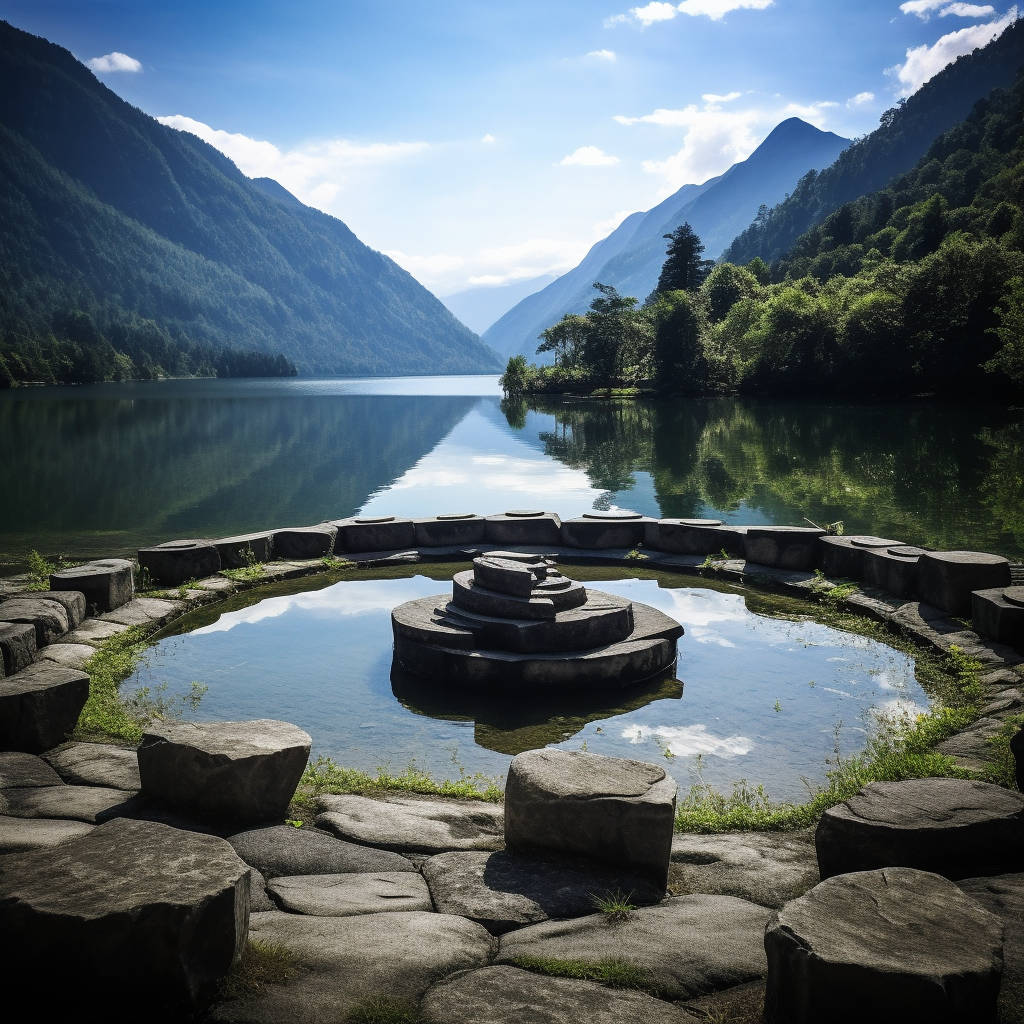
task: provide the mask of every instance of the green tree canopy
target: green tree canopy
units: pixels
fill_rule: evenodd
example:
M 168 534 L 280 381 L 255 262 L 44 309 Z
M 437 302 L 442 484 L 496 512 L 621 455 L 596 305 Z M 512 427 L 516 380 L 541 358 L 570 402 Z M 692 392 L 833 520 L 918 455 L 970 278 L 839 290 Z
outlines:
M 703 259 L 704 245 L 688 223 L 685 223 L 663 237 L 670 240 L 665 259 L 656 289 L 657 293 L 680 290 L 694 291 L 701 285 L 714 263 Z

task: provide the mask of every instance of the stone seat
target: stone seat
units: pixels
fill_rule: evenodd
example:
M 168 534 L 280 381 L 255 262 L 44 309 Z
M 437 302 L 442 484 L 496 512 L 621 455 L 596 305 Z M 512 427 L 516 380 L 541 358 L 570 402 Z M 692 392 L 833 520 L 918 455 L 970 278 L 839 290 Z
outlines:
M 542 545 L 557 546 L 561 545 L 560 519 L 556 514 L 533 510 L 511 510 L 505 513 L 487 517 L 485 521 L 485 539 L 488 543 L 518 546 L 523 545 Z
M 972 604 L 972 625 L 977 634 L 1024 650 L 1024 587 L 1008 587 L 974 591 L 971 596 Z
M 10 676 L 20 671 L 33 663 L 37 650 L 35 625 L 31 623 L 10 623 L 0 620 L 0 660 L 3 668 L 0 677 L 4 675 Z
M 377 517 L 355 517 L 334 521 L 330 524 L 338 529 L 335 547 L 337 553 L 379 552 L 413 547 L 416 543 L 415 527 L 414 522 L 410 519 L 393 516 L 381 516 Z
M 173 541 L 138 550 L 139 567 L 147 570 L 153 580 L 172 585 L 179 585 L 188 581 L 202 579 L 219 572 L 222 566 L 219 551 L 212 541 L 191 539 Z
M 815 567 L 818 559 L 818 538 L 825 536 L 825 531 L 817 528 L 776 526 L 764 527 L 748 527 L 744 539 L 744 556 L 749 563 L 775 568 L 806 571 Z
M 109 612 L 132 600 L 134 596 L 134 568 L 130 561 L 123 559 L 101 559 L 55 572 L 50 575 L 49 584 L 51 591 L 77 591 L 84 594 L 87 604 L 94 607 L 100 612 Z
M 232 569 L 245 568 L 254 563 L 265 563 L 274 559 L 274 536 L 272 532 L 262 532 L 242 535 L 214 540 L 213 544 L 219 553 L 222 569 Z
M 622 548 L 633 549 L 644 542 L 646 524 L 653 521 L 635 512 L 609 512 L 593 511 L 572 519 L 561 521 L 561 542 L 569 547 L 595 550 Z
M 327 523 L 317 526 L 289 528 L 273 531 L 274 550 L 277 558 L 305 560 L 319 558 L 330 555 L 334 552 L 337 534 L 337 526 Z
M 723 550 L 732 553 L 742 553 L 746 528 L 727 526 L 719 519 L 663 519 L 646 524 L 644 543 L 646 547 L 667 553 L 697 555 L 717 554 Z
M 42 662 L 28 666 L 13 676 L 0 680 L 0 749 L 39 754 L 60 744 L 74 728 L 89 694 L 90 680 L 86 673 Z
M 967 551 L 932 551 L 921 555 L 918 565 L 918 595 L 920 599 L 955 616 L 968 617 L 972 615 L 972 591 L 1011 587 L 1011 573 L 1008 558 L 988 553 Z
M 481 544 L 485 538 L 485 521 L 483 517 L 472 513 L 449 513 L 427 518 L 414 520 L 414 529 L 415 545 L 423 547 L 442 547 Z
M 884 549 L 865 549 L 862 558 L 863 582 L 869 586 L 877 587 L 898 597 L 910 597 L 917 593 L 918 562 L 921 556 L 927 553 L 927 549 L 905 545 L 899 545 Z
M 38 598 L 33 595 L 12 598 L 0 603 L 0 621 L 10 623 L 31 624 L 35 632 L 35 642 L 37 649 L 55 641 L 70 631 L 71 627 L 69 616 L 63 602 Z
M 826 536 L 818 537 L 820 567 L 826 576 L 859 580 L 864 579 L 864 559 L 867 551 L 884 550 L 900 545 L 899 541 L 864 535 Z

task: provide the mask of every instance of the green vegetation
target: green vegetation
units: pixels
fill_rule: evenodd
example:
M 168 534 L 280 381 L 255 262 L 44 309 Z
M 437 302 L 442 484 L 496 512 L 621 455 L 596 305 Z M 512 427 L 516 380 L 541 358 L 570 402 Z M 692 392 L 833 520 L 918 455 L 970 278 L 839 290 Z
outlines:
M 408 999 L 386 996 L 379 996 L 363 1000 L 351 1008 L 343 1019 L 344 1024 L 419 1024 L 421 1017 L 416 1003 Z
M 619 889 L 612 893 L 608 893 L 602 896 L 592 894 L 592 900 L 595 907 L 599 912 L 605 915 L 608 920 L 617 922 L 627 920 L 633 912 L 637 910 L 637 906 L 631 903 L 632 892 L 625 895 Z
M 249 546 L 245 552 L 246 565 L 235 569 L 221 570 L 220 574 L 235 582 L 244 583 L 250 583 L 257 582 L 265 576 L 265 565 L 257 560 L 253 550 Z
M 1014 736 L 1024 725 L 1024 714 L 1016 714 L 1005 719 L 999 732 L 988 742 L 993 751 L 994 757 L 985 774 L 986 781 L 1011 789 L 1017 789 L 1016 774 L 1016 760 L 1010 747 L 1010 742 Z
M 26 589 L 32 591 L 48 591 L 50 587 L 49 577 L 53 573 L 70 567 L 78 563 L 66 561 L 62 556 L 57 556 L 52 562 L 33 549 L 28 553 L 28 562 L 30 581 Z
M 555 977 L 564 977 L 598 982 L 612 988 L 632 988 L 659 995 L 658 987 L 649 974 L 636 966 L 619 960 L 607 959 L 598 961 L 580 960 L 567 960 L 530 956 L 511 957 L 510 963 L 523 969 Z
M 285 945 L 249 938 L 238 961 L 220 985 L 219 994 L 222 999 L 238 999 L 254 995 L 269 984 L 284 984 L 297 973 L 294 955 Z

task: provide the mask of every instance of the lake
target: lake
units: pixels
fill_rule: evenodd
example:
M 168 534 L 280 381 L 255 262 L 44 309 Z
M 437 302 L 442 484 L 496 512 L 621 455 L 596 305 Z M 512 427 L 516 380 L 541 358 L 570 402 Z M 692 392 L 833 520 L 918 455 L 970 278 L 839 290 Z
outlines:
M 847 533 L 873 533 L 924 546 L 991 550 L 1019 560 L 1024 554 L 1024 411 L 926 400 L 859 405 L 736 398 L 644 402 L 553 399 L 503 409 L 496 376 L 384 379 L 186 380 L 0 391 L 0 455 L 6 496 L 0 503 L 0 560 L 17 565 L 31 549 L 77 557 L 132 553 L 140 546 L 180 537 L 221 536 L 364 514 L 426 515 L 449 511 L 492 513 L 518 507 L 546 508 L 570 517 L 592 508 L 630 508 L 651 516 L 716 517 L 740 524 L 844 521 Z

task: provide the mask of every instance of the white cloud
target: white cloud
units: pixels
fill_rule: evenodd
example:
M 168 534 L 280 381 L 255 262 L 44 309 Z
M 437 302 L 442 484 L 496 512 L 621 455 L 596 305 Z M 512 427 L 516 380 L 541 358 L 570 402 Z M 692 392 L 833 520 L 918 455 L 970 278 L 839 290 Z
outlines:
M 678 12 L 676 7 L 672 4 L 653 0 L 645 6 L 631 9 L 630 13 L 645 27 L 659 21 L 670 20 L 676 17 Z
M 944 17 L 952 15 L 968 18 L 976 18 L 985 17 L 995 14 L 995 8 L 990 5 L 979 5 L 973 4 L 956 2 L 958 3 L 952 3 L 940 11 L 940 17 Z
M 729 12 L 739 9 L 764 9 L 772 5 L 773 0 L 684 0 L 676 5 L 658 0 L 653 0 L 644 6 L 630 9 L 629 14 L 645 28 L 657 22 L 672 20 L 680 13 L 691 16 L 706 16 L 713 20 L 719 20 Z M 627 15 L 619 14 L 605 21 L 606 26 L 630 20 Z
M 602 49 L 600 50 L 591 51 L 586 54 L 587 58 L 592 58 L 609 62 L 614 62 L 618 59 L 614 51 L 606 49 Z
M 629 725 L 622 731 L 622 738 L 636 744 L 642 743 L 650 738 L 658 738 L 674 756 L 693 756 L 699 754 L 722 757 L 728 759 L 748 754 L 754 745 L 750 739 L 739 735 L 719 737 L 708 732 L 706 725 L 698 724 L 689 726 L 659 726 Z
M 572 153 L 564 157 L 559 163 L 564 166 L 572 165 L 591 166 L 607 166 L 619 162 L 619 158 L 606 154 L 596 146 L 585 146 L 577 149 Z
M 982 5 L 960 2 L 950 2 L 950 0 L 910 0 L 900 5 L 901 12 L 909 15 L 913 14 L 923 20 L 927 21 L 933 12 L 938 10 L 941 17 L 952 16 L 971 18 L 986 17 L 995 13 L 995 8 L 990 5 Z
M 856 107 L 873 101 L 875 98 L 874 92 L 867 91 L 859 93 L 847 101 L 846 106 L 850 108 Z
M 900 10 L 907 15 L 913 14 L 924 20 L 928 20 L 931 12 L 947 4 L 950 0 L 911 0 L 900 5 Z
M 718 95 L 709 93 L 702 96 L 702 99 L 708 104 L 719 105 L 726 102 L 730 102 L 738 98 L 742 95 L 740 92 L 731 92 L 725 95 Z
M 102 73 L 123 72 L 136 73 L 144 70 L 141 62 L 123 53 L 115 51 L 109 54 L 91 59 L 87 61 L 88 66 L 96 72 Z
M 594 237 L 599 240 L 607 236 L 613 231 L 634 211 L 630 210 L 620 210 L 611 217 L 607 219 L 596 222 L 593 226 Z
M 898 95 L 908 96 L 915 92 L 926 82 L 958 57 L 970 53 L 975 49 L 986 45 L 1000 35 L 1019 15 L 1015 5 L 1001 18 L 995 21 L 965 28 L 946 34 L 931 46 L 925 45 L 907 50 L 905 63 L 890 69 L 887 73 L 894 75 L 899 82 Z
M 489 144 L 495 142 L 496 140 L 492 134 L 489 133 L 482 137 L 481 142 Z

